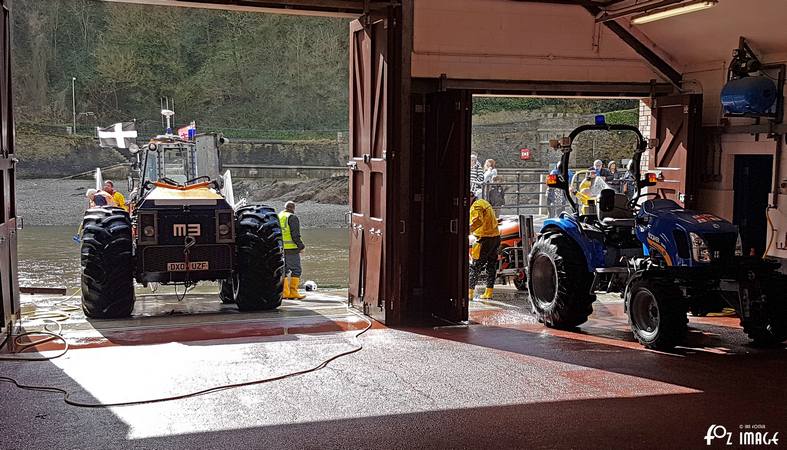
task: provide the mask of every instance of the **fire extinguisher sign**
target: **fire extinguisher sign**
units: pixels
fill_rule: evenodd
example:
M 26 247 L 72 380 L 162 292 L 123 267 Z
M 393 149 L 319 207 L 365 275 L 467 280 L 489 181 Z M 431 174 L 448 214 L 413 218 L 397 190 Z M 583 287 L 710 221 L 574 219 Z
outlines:
M 521 148 L 520 151 L 520 159 L 523 160 L 529 160 L 531 156 L 530 153 L 530 149 L 526 148 Z

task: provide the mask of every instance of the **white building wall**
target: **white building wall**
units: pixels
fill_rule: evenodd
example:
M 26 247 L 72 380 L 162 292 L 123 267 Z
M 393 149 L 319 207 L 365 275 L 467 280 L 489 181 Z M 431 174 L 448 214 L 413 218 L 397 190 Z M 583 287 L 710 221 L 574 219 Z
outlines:
M 412 76 L 438 78 L 442 73 L 454 79 L 512 80 L 648 82 L 653 79 L 661 80 L 637 54 L 604 26 L 595 23 L 593 16 L 580 6 L 532 3 L 507 0 L 417 0 L 414 4 L 414 36 L 412 62 Z

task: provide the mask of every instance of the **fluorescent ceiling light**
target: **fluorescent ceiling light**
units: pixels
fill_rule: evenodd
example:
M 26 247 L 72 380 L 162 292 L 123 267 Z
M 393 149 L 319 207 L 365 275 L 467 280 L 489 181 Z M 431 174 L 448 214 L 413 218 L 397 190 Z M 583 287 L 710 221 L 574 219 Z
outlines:
M 676 16 L 706 9 L 715 6 L 718 2 L 718 0 L 706 0 L 704 1 L 696 2 L 674 7 L 669 7 L 652 11 L 640 16 L 634 17 L 631 21 L 632 24 L 638 25 Z

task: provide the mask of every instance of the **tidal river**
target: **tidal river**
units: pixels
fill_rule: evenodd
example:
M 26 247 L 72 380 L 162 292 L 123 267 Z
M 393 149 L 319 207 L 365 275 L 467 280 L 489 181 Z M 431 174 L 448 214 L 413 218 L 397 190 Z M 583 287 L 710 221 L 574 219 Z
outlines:
M 76 233 L 86 205 L 85 190 L 95 185 L 91 180 L 21 179 L 17 182 L 17 210 L 24 223 L 24 229 L 19 231 L 18 259 L 20 286 L 64 287 L 71 288 L 79 287 L 79 245 L 72 238 Z M 302 232 L 307 248 L 303 255 L 304 280 L 313 280 L 321 287 L 347 287 L 349 233 L 344 223 L 344 215 L 348 208 L 346 205 L 320 204 L 312 202 L 298 204 L 297 212 L 304 228 Z M 262 202 L 280 210 L 283 202 Z M 125 182 L 119 182 L 122 191 L 125 195 Z
M 76 232 L 77 226 L 28 226 L 19 232 L 18 254 L 19 260 L 19 286 L 52 287 L 61 287 L 74 288 L 79 287 L 80 255 L 79 245 L 72 238 Z M 340 288 L 347 287 L 349 234 L 347 228 L 309 228 L 302 231 L 304 242 L 308 247 L 302 256 L 304 269 L 303 280 L 314 280 L 320 288 Z

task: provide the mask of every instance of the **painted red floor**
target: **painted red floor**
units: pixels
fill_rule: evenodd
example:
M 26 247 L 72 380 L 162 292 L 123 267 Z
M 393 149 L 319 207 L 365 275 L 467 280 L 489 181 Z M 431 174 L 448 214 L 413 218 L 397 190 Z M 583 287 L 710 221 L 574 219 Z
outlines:
M 593 318 L 576 333 L 547 330 L 533 320 L 524 304 L 474 304 L 470 326 L 394 330 L 379 326 L 358 339 L 365 349 L 316 372 L 270 384 L 252 386 L 168 403 L 94 410 L 68 408 L 53 394 L 25 392 L 0 383 L 0 400 L 5 407 L 0 414 L 0 448 L 587 448 L 707 448 L 703 438 L 711 425 L 722 425 L 732 432 L 745 425 L 763 426 L 771 432 L 787 433 L 787 350 L 751 348 L 733 318 L 693 318 L 688 343 L 671 354 L 644 350 L 632 340 L 619 302 L 596 303 Z M 279 375 L 312 366 L 356 344 L 352 332 L 323 332 L 330 322 L 350 322 L 349 316 L 301 311 L 272 317 L 235 315 L 240 324 L 219 338 L 187 317 L 169 318 L 179 324 L 165 334 L 154 334 L 157 344 L 121 334 L 112 345 L 76 349 L 57 361 L 37 364 L 0 363 L 0 373 L 31 383 L 54 384 L 74 392 L 74 398 L 86 401 L 120 401 L 176 394 L 222 384 Z M 251 322 L 263 328 L 289 330 L 274 336 L 247 330 Z M 313 325 L 318 333 L 295 334 Z M 153 317 L 156 327 L 167 322 Z M 216 317 L 206 315 L 204 319 L 216 323 Z M 107 326 L 94 328 L 109 333 Z

